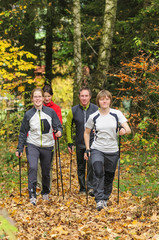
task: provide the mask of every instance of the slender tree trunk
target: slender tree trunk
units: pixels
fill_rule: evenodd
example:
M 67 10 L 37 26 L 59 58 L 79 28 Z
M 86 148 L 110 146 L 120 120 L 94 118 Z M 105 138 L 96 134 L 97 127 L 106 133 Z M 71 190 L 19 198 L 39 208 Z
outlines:
M 75 70 L 74 87 L 73 91 L 74 95 L 73 100 L 73 105 L 77 104 L 78 100 L 78 91 L 80 87 L 82 75 L 82 68 L 81 51 L 81 26 L 80 9 L 80 0 L 73 0 L 73 14 L 74 32 L 74 58 Z
M 27 7 L 27 12 L 25 13 L 23 21 L 24 21 L 24 26 L 28 26 L 27 25 L 29 26 L 25 28 L 22 35 L 19 38 L 20 43 L 23 45 L 24 45 L 24 49 L 36 55 L 37 54 L 37 50 L 35 46 L 35 25 L 34 20 L 33 22 L 35 16 L 35 12 L 30 10 L 34 9 L 34 5 L 30 5 L 28 9 Z M 24 97 L 25 105 L 24 103 L 25 109 L 26 110 L 28 110 L 30 107 L 30 94 L 32 90 L 35 86 L 34 84 L 25 83 L 25 88 Z M 30 74 L 34 79 L 34 70 L 30 70 L 29 76 Z
M 107 75 L 111 53 L 112 42 L 114 30 L 115 22 L 116 18 L 117 4 L 117 0 L 105 0 L 105 10 L 104 14 L 103 27 L 101 40 L 98 57 L 98 62 L 97 67 L 96 78 L 98 79 L 97 88 L 97 89 L 101 89 L 106 85 L 107 81 Z
M 46 44 L 45 61 L 45 78 L 46 76 L 45 84 L 50 84 L 51 86 L 52 76 L 52 65 L 53 45 L 53 38 L 52 34 L 53 28 L 53 7 L 51 3 L 50 6 L 48 2 L 47 14 L 47 18 L 46 35 Z

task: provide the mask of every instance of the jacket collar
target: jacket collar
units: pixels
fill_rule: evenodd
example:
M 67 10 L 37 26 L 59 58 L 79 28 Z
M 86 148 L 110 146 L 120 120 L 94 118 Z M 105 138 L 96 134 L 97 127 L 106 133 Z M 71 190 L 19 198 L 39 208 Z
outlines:
M 44 106 L 51 107 L 55 104 L 53 103 L 55 102 L 51 101 L 47 104 L 44 104 Z
M 86 111 L 89 107 L 90 106 L 90 102 L 85 108 L 82 104 L 79 104 L 82 109 Z

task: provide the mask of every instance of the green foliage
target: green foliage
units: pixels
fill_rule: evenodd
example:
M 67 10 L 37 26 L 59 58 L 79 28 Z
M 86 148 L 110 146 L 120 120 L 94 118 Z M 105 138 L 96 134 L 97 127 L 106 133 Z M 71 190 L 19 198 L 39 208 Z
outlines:
M 1 186 L 0 193 L 0 197 L 2 197 L 10 195 L 14 190 L 15 189 L 19 189 L 19 161 L 17 157 L 15 155 L 16 147 L 17 143 L 13 144 L 14 143 L 10 140 L 7 141 L 3 139 L 1 139 L 0 152 L 0 178 Z M 25 169 L 22 174 L 23 183 L 26 184 L 26 179 L 24 182 L 24 180 L 27 175 L 27 169 Z M 26 162 L 26 158 L 22 157 L 24 158 L 21 158 L 21 164 L 22 168 L 24 167 Z M 4 188 L 7 189 L 7 193 L 6 190 L 4 192 Z
M 7 219 L 9 217 L 3 216 L 0 214 L 0 238 L 1 240 L 5 239 L 3 240 L 7 239 L 16 240 L 16 238 L 15 233 L 19 230 L 9 221 L 11 220 Z M 7 238 L 5 237 L 8 236 Z
M 120 73 L 115 75 L 116 77 L 121 78 L 117 89 L 119 94 L 116 99 L 118 102 L 119 98 L 122 102 L 125 101 L 130 101 L 131 105 L 129 111 L 129 122 L 131 126 L 133 134 L 134 136 L 137 131 L 141 138 L 144 138 L 148 140 L 152 138 L 158 138 L 158 118 L 159 114 L 158 107 L 158 93 L 159 95 L 158 86 L 158 65 L 153 57 L 148 55 L 141 52 L 140 55 L 134 58 L 127 63 L 123 63 L 121 68 Z
M 62 151 L 67 152 L 68 152 L 67 147 L 66 131 L 66 124 L 67 116 L 69 109 L 62 109 L 62 113 L 63 125 L 63 133 L 61 138 L 60 139 L 60 147 Z
M 127 140 L 121 139 L 123 140 L 122 145 L 121 160 L 120 158 L 121 164 L 121 170 L 120 191 L 122 192 L 129 191 L 134 195 L 142 197 L 148 196 L 148 195 L 153 198 L 157 197 L 158 196 L 159 188 L 158 175 L 159 177 L 159 164 L 158 160 L 159 150 L 159 145 L 156 139 L 154 138 L 148 141 L 147 140 L 142 138 L 138 139 L 139 135 L 140 134 L 136 134 L 134 138 L 129 143 L 131 150 L 127 148 L 127 153 L 124 143 Z M 115 181 L 115 185 L 117 186 L 117 178 Z
M 111 65 L 118 65 L 122 59 L 124 62 L 126 59 L 130 59 L 138 54 L 138 52 L 141 48 L 145 52 L 149 52 L 156 53 L 158 47 L 155 43 L 158 39 L 158 27 L 157 23 L 158 9 L 159 9 L 157 1 L 150 1 L 148 4 L 144 1 L 140 1 L 121 1 L 118 5 L 117 16 L 116 27 L 113 44 L 112 51 Z
M 149 119 L 145 117 L 138 125 L 138 130 L 132 139 L 126 137 L 122 137 L 122 143 L 121 164 L 121 168 L 124 173 L 123 176 L 121 172 L 121 191 L 131 191 L 133 195 L 141 196 L 141 197 L 150 195 L 149 196 L 153 198 L 158 196 L 159 188 L 158 180 L 159 172 L 159 164 L 158 160 L 159 150 L 159 145 L 157 136 L 157 132 L 153 136 L 152 132 L 148 132 L 150 122 L 148 121 Z
M 1 126 L 0 133 L 0 139 L 3 141 L 8 141 L 8 140 L 12 141 L 16 141 L 18 138 L 21 123 L 24 113 L 23 111 L 16 111 L 12 110 L 12 112 L 8 110 L 4 116 L 3 114 L 3 119 L 4 120 L 0 121 Z

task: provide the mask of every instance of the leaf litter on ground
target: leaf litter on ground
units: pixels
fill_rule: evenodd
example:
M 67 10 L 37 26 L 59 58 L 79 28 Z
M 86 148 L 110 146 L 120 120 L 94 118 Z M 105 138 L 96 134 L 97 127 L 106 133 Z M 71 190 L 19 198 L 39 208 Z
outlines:
M 124 240 L 146 240 L 150 239 L 155 240 L 159 240 L 159 198 L 152 199 L 148 196 L 143 198 L 135 196 L 134 197 L 130 191 L 120 193 L 120 201 L 117 205 L 117 189 L 114 187 L 110 200 L 108 202 L 108 207 L 100 211 L 96 211 L 96 206 L 94 198 L 90 196 L 88 198 L 88 205 L 86 202 L 86 194 L 79 194 L 79 189 L 77 175 L 76 157 L 73 155 L 72 173 L 71 175 L 72 181 L 71 192 L 70 189 L 70 171 L 69 167 L 70 159 L 70 155 L 62 152 L 61 157 L 64 191 L 65 196 L 63 201 L 60 177 L 60 172 L 58 173 L 59 179 L 59 196 L 57 189 L 56 168 L 54 159 L 53 179 L 51 191 L 48 201 L 43 200 L 41 196 L 37 196 L 37 205 L 33 206 L 29 201 L 28 196 L 28 192 L 26 183 L 22 185 L 22 197 L 20 197 L 18 188 L 16 189 L 7 197 L 0 199 L 0 208 L 6 209 L 16 223 L 16 227 L 18 228 L 17 239 L 22 240 L 35 240 L 52 239 L 56 240 L 67 239 L 97 240 L 104 239 L 113 240 L 117 239 Z M 22 171 L 27 171 L 27 166 L 23 167 Z M 9 239 L 6 232 L 4 239 Z M 24 180 L 22 179 L 22 184 Z

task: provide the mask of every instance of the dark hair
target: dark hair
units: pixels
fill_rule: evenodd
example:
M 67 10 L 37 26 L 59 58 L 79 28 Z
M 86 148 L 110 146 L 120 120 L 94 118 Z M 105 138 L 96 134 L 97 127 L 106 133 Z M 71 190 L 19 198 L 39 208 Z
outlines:
M 96 103 L 98 107 L 100 107 L 99 103 L 99 99 L 103 97 L 107 97 L 110 98 L 111 104 L 112 102 L 112 94 L 107 90 L 101 90 L 97 95 L 96 99 Z
M 81 92 L 81 91 L 86 90 L 88 91 L 90 96 L 92 96 L 92 94 L 90 88 L 89 88 L 85 86 L 84 86 L 80 88 L 79 91 L 79 96 Z
M 37 91 L 41 92 L 41 93 L 44 98 L 44 93 L 42 89 L 40 88 L 36 88 L 32 90 L 31 95 L 31 100 L 32 100 L 35 92 Z
M 46 92 L 50 94 L 52 97 L 53 95 L 53 91 L 50 85 L 45 85 L 43 88 L 43 92 L 45 93 Z

